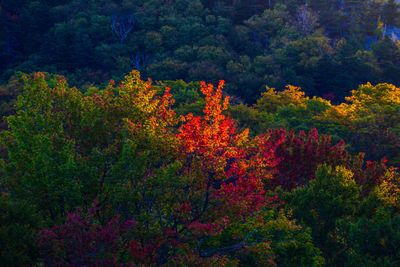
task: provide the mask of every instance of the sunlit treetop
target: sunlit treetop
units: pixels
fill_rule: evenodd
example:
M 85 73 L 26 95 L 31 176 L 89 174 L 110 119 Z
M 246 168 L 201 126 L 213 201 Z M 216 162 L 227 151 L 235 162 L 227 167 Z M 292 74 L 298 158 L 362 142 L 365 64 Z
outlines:
M 279 106 L 285 106 L 291 104 L 298 105 L 302 105 L 304 100 L 309 99 L 301 89 L 300 87 L 296 87 L 291 85 L 287 85 L 285 90 L 281 91 L 277 91 L 273 88 L 266 87 L 267 91 L 262 93 L 261 97 L 257 100 L 257 104 L 255 106 L 257 109 L 269 112 L 275 112 Z

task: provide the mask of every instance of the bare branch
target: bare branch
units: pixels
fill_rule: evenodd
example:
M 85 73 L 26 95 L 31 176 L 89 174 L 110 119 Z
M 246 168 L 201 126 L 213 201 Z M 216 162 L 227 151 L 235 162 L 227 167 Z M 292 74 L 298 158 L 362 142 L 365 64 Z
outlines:
M 296 21 L 300 31 L 307 36 L 311 34 L 313 31 L 318 25 L 318 13 L 317 13 L 312 10 L 306 5 L 304 6 L 300 6 L 297 10 L 296 17 Z
M 134 28 L 135 24 L 135 19 L 133 14 L 128 15 L 124 16 L 119 16 L 115 15 L 111 17 L 111 27 L 113 31 L 117 38 L 119 38 L 121 44 L 122 44 L 129 34 Z

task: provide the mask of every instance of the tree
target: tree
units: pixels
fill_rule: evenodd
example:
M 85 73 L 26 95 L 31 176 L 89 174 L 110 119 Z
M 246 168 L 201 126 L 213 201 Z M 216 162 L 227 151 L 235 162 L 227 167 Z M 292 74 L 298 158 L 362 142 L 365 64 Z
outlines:
M 309 36 L 318 25 L 318 13 L 317 13 L 312 10 L 306 5 L 302 6 L 301 6 L 297 9 L 296 20 L 298 26 L 300 31 L 306 36 Z
M 382 15 L 384 23 L 391 26 L 399 26 L 399 20 L 398 20 L 400 13 L 399 8 L 399 4 L 394 0 L 389 0 L 387 1 L 386 1 L 383 7 Z
M 111 26 L 112 30 L 115 35 L 119 40 L 121 45 L 122 45 L 124 41 L 128 36 L 130 32 L 134 29 L 135 25 L 135 18 L 133 14 L 128 14 L 130 15 L 115 15 L 111 16 Z

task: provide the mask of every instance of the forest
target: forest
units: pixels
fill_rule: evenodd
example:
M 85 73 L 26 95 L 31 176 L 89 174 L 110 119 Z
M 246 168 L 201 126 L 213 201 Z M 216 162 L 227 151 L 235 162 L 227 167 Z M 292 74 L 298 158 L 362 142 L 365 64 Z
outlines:
M 0 266 L 394 266 L 400 266 L 400 65 L 400 4 L 393 0 L 67 0 L 0 0 Z

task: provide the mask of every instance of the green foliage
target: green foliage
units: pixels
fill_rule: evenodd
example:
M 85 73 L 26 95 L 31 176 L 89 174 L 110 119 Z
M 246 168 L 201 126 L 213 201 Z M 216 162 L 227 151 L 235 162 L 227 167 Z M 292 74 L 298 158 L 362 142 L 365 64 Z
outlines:
M 238 258 L 240 262 L 239 266 L 276 266 L 316 266 L 323 266 L 325 262 L 324 258 L 321 256 L 321 252 L 314 244 L 310 234 L 310 229 L 297 225 L 291 216 L 278 207 L 269 207 L 250 220 L 233 225 L 220 235 L 211 238 L 205 239 L 201 242 L 201 248 L 206 255 L 221 252 L 229 252 L 234 258 Z M 237 247 L 240 251 L 236 251 Z
M 288 205 L 287 207 L 293 210 L 293 216 L 303 224 L 311 228 L 313 239 L 317 246 L 321 248 L 328 262 L 333 263 L 337 259 L 335 253 L 340 249 L 335 239 L 336 231 L 336 222 L 340 219 L 348 218 L 356 212 L 359 197 L 360 189 L 352 178 L 353 174 L 348 170 L 342 167 L 337 167 L 335 170 L 328 166 L 322 166 L 317 169 L 315 180 L 310 181 L 308 186 L 304 186 L 294 190 L 292 193 L 286 193 L 283 198 Z
M 399 234 L 398 227 L 400 216 L 394 209 L 383 205 L 382 196 L 386 196 L 383 200 L 388 201 L 388 192 L 394 192 L 390 189 L 386 190 L 390 183 L 383 184 L 379 189 L 364 197 L 360 196 L 360 188 L 352 178 L 353 174 L 342 167 L 332 168 L 328 166 L 321 166 L 317 171 L 315 180 L 311 181 L 309 185 L 301 187 L 290 193 L 284 192 L 282 197 L 287 203 L 287 208 L 293 210 L 294 217 L 303 225 L 311 228 L 313 241 L 322 251 L 329 265 L 352 266 L 356 265 L 371 266 L 378 263 L 384 266 L 394 266 L 398 263 L 399 257 L 396 249 L 399 241 Z M 390 180 L 394 180 L 392 172 L 387 174 Z M 390 195 L 392 202 L 394 195 Z
M 255 135 L 263 133 L 269 128 L 278 128 L 282 127 L 282 123 L 274 120 L 273 114 L 268 114 L 270 113 L 260 111 L 252 107 L 250 107 L 244 104 L 235 105 L 230 107 L 229 112 L 233 119 L 237 120 L 240 128 L 245 129 L 247 128 L 252 130 L 249 134 Z
M 64 206 L 65 198 L 70 200 L 68 204 L 77 205 L 81 194 L 79 186 L 70 176 L 78 166 L 77 160 L 74 156 L 74 141 L 63 138 L 64 130 L 61 117 L 52 116 L 53 101 L 48 86 L 43 77 L 38 77 L 30 82 L 26 79 L 27 87 L 24 95 L 19 96 L 16 115 L 10 116 L 7 121 L 11 130 L 2 133 L 3 141 L 9 152 L 9 163 L 6 167 L 7 177 L 15 176 L 18 171 L 24 174 L 18 177 L 18 181 L 9 180 L 8 182 L 15 185 L 14 190 L 23 199 L 31 199 L 31 203 L 38 205 L 39 209 L 48 211 L 54 220 L 56 214 L 64 212 Z M 65 90 L 65 86 L 60 90 Z
M 167 100 L 154 99 L 156 91 L 149 88 L 151 84 L 141 81 L 138 72 L 134 72 L 126 78 L 121 87 L 115 88 L 111 84 L 104 90 L 85 96 L 75 88 L 69 88 L 62 76 L 52 78 L 40 72 L 33 77 L 25 76 L 25 92 L 18 98 L 16 115 L 8 117 L 9 130 L 2 132 L 2 140 L 8 151 L 8 160 L 5 167 L 6 182 L 13 194 L 37 206 L 44 216 L 55 220 L 64 216 L 70 211 L 79 206 L 87 206 L 96 196 L 100 199 L 109 198 L 110 191 L 113 192 L 113 185 L 121 183 L 122 176 L 116 177 L 114 173 L 121 173 L 116 167 L 125 168 L 122 164 L 116 166 L 128 146 L 135 146 L 134 153 L 145 155 L 139 159 L 146 161 L 146 157 L 152 158 L 153 164 L 159 165 L 161 160 L 158 152 L 165 149 L 157 149 L 169 140 L 164 137 L 160 139 L 156 138 L 161 126 L 170 123 L 165 121 L 155 126 L 155 117 L 162 116 L 166 121 L 170 116 L 164 114 L 162 105 L 168 104 Z M 140 127 L 133 126 L 132 121 Z M 128 130 L 133 127 L 134 131 Z
M 399 89 L 393 85 L 389 84 L 378 84 L 374 86 L 369 83 L 360 86 L 357 90 L 351 91 L 352 95 L 346 99 L 350 104 L 345 104 L 335 107 L 341 114 L 339 119 L 346 123 L 353 133 L 353 139 L 351 142 L 356 150 L 366 152 L 368 157 L 375 159 L 385 157 L 391 161 L 393 165 L 398 166 L 399 158 L 398 149 L 400 144 L 399 141 L 400 136 L 398 127 L 400 106 L 399 103 Z M 338 121 L 337 119 L 330 117 L 328 113 L 326 118 Z
M 357 265 L 368 266 L 380 265 L 383 266 L 398 266 L 400 256 L 397 248 L 400 243 L 400 233 L 399 229 L 400 223 L 400 214 L 395 214 L 389 209 L 380 207 L 372 217 L 368 217 L 364 216 L 350 222 L 347 220 L 338 220 L 338 235 L 340 242 L 344 249 L 343 257 L 345 257 L 346 265 L 351 266 Z
M 320 96 L 332 93 L 341 101 L 348 90 L 366 82 L 389 82 L 398 85 L 398 68 L 400 60 L 398 45 L 389 38 L 383 38 L 386 27 L 398 27 L 398 5 L 394 2 L 358 0 L 350 3 L 315 0 L 306 2 L 297 0 L 251 1 L 210 1 L 206 0 L 186 1 L 118 1 L 114 0 L 90 1 L 75 0 L 51 1 L 43 0 L 33 1 L 23 1 L 17 5 L 12 1 L 4 0 L 1 5 L 0 16 L 2 26 L 0 30 L 0 79 L 4 82 L 17 71 L 30 72 L 39 70 L 63 74 L 73 77 L 75 84 L 80 86 L 93 83 L 100 84 L 111 78 L 121 79 L 133 68 L 140 70 L 145 76 L 160 80 L 175 80 L 215 82 L 221 78 L 227 81 L 229 91 L 252 105 L 265 84 L 280 89 L 289 84 L 300 86 L 308 93 Z
M 267 112 L 274 113 L 277 111 L 278 107 L 282 107 L 291 104 L 297 105 L 301 105 L 303 100 L 307 99 L 304 92 L 300 91 L 300 88 L 288 85 L 286 89 L 277 93 L 274 88 L 267 87 L 267 92 L 262 93 L 261 97 L 257 100 L 257 104 L 255 104 L 255 108 Z
M 35 264 L 37 262 L 39 255 L 39 250 L 35 239 L 38 237 L 37 233 L 43 225 L 42 221 L 35 208 L 23 201 L 14 201 L 5 195 L 0 195 L 0 244 L 1 248 L 0 253 L 0 261 L 3 266 L 23 266 Z

